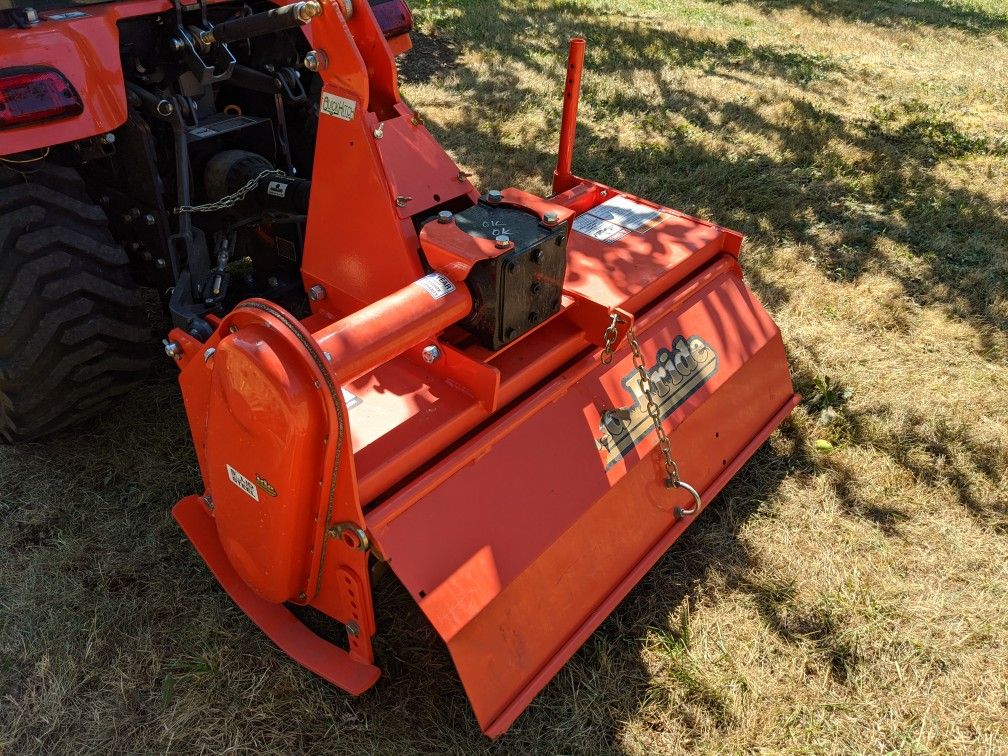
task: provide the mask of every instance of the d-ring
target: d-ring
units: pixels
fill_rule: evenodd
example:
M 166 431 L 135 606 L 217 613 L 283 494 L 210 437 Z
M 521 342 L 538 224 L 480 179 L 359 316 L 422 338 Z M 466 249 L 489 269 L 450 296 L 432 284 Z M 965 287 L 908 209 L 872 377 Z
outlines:
M 676 486 L 686 490 L 692 495 L 694 502 L 694 506 L 689 509 L 685 509 L 678 506 L 675 511 L 678 518 L 682 518 L 696 513 L 702 505 L 701 497 L 694 487 L 681 480 L 677 480 Z

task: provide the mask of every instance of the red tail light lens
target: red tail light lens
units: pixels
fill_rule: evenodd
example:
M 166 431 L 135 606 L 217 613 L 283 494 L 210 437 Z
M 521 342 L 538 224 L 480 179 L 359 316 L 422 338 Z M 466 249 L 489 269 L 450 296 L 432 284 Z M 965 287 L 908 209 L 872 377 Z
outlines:
M 371 0 L 370 4 L 377 20 L 386 38 L 392 38 L 410 32 L 413 26 L 413 19 L 412 14 L 405 0 Z
M 31 68 L 0 70 L 0 128 L 7 128 L 77 115 L 83 112 L 82 101 L 68 80 L 59 72 L 51 69 Z

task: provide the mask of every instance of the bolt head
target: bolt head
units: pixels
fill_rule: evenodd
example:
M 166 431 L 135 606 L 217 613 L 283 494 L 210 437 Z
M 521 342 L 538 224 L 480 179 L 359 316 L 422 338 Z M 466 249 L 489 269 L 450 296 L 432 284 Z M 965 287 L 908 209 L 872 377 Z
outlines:
M 498 190 L 490 190 L 487 195 L 487 200 L 492 204 L 498 204 L 502 201 L 503 197 L 502 192 Z
M 360 633 L 360 627 L 358 623 L 354 621 L 350 621 L 346 626 L 347 632 L 354 637 L 358 637 Z
M 168 263 L 162 258 L 158 258 L 155 260 L 155 264 L 158 269 L 166 269 Z
M 207 363 L 212 359 L 216 352 L 216 348 L 208 348 L 204 353 L 204 362 Z
M 179 359 L 182 355 L 181 345 L 174 341 L 170 342 L 167 339 L 163 340 L 165 354 L 170 358 L 175 359 Z
M 506 249 L 511 246 L 511 241 L 508 235 L 500 235 L 495 238 L 496 247 L 499 249 Z
M 445 210 L 438 213 L 438 222 L 441 224 L 449 224 L 453 221 L 454 217 L 453 213 L 449 211 Z
M 308 71 L 317 72 L 322 66 L 322 61 L 321 57 L 317 51 L 311 50 L 304 56 L 303 65 Z
M 424 361 L 428 364 L 432 364 L 440 360 L 442 353 L 439 347 L 435 345 L 428 345 L 423 349 L 422 354 Z
M 156 223 L 156 217 L 152 214 L 146 214 L 144 217 L 144 221 L 147 226 L 154 226 Z
M 322 301 L 326 296 L 326 291 L 322 285 L 317 284 L 310 287 L 308 293 L 309 299 L 315 302 Z
M 182 39 L 177 37 L 173 37 L 169 42 L 169 45 L 172 51 L 176 53 L 181 52 L 184 48 L 184 43 Z
M 560 216 L 558 212 L 554 211 L 549 211 L 544 214 L 544 222 L 549 225 L 555 225 L 560 221 Z

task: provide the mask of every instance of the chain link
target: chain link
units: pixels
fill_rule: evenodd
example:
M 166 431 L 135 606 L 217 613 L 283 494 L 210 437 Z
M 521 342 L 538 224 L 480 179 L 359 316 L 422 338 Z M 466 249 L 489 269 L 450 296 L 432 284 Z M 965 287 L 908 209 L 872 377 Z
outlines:
M 613 359 L 613 348 L 618 337 L 618 333 L 617 324 L 620 322 L 618 313 L 613 313 L 611 317 L 611 323 L 604 333 L 604 348 L 600 356 L 601 364 L 606 365 L 611 363 Z
M 645 399 L 646 407 L 657 434 L 658 444 L 663 456 L 666 473 L 666 486 L 670 488 L 679 486 L 681 482 L 677 463 L 672 459 L 670 442 L 664 430 L 659 408 L 654 396 L 655 392 L 633 325 L 627 330 L 627 340 L 632 352 L 634 366 L 638 372 L 640 387 Z
M 174 210 L 174 214 L 214 212 L 232 207 L 239 203 L 252 191 L 256 188 L 261 180 L 268 177 L 273 178 L 290 178 L 280 169 L 271 169 L 263 171 L 234 192 L 213 202 L 195 206 L 187 205 L 180 206 Z
M 699 494 L 693 487 L 681 480 L 677 463 L 672 457 L 670 440 L 664 430 L 659 407 L 655 397 L 655 391 L 633 324 L 627 330 L 627 340 L 632 352 L 633 364 L 638 374 L 640 387 L 643 394 L 647 411 L 652 421 L 658 440 L 658 446 L 662 453 L 666 475 L 665 484 L 668 488 L 683 488 L 693 497 L 694 505 L 691 509 L 676 507 L 677 515 L 684 516 L 693 514 L 699 509 L 701 502 Z M 618 337 L 617 324 L 621 321 L 614 312 L 610 326 L 604 331 L 604 347 L 600 357 L 601 364 L 606 365 L 612 363 L 614 346 Z

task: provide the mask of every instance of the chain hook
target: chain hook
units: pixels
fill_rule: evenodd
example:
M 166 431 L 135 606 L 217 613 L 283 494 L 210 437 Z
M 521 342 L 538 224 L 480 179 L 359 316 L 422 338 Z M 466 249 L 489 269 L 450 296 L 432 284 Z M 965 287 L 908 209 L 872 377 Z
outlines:
M 611 321 L 609 326 L 604 332 L 604 347 L 600 357 L 601 365 L 609 365 L 613 359 L 613 349 L 618 338 L 618 331 L 617 326 L 621 321 L 617 312 L 611 314 Z

